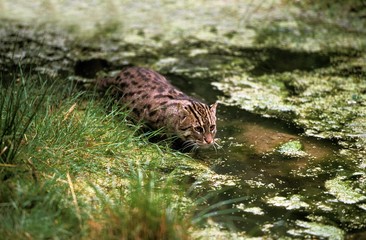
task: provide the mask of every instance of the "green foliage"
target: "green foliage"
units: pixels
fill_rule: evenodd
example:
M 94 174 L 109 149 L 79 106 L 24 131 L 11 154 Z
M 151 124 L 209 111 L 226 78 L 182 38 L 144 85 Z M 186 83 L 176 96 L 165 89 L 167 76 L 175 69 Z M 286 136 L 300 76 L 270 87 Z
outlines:
M 112 200 L 107 198 L 106 194 L 94 187 L 97 194 L 98 198 L 102 203 L 101 215 L 95 219 L 89 221 L 89 233 L 91 238 L 96 239 L 186 239 L 190 239 L 190 235 L 188 230 L 191 224 L 189 219 L 180 212 L 176 201 L 178 197 L 174 190 L 174 186 L 169 181 L 164 183 L 159 182 L 154 176 L 140 169 L 132 170 L 130 177 L 130 182 L 127 189 L 120 189 L 118 197 Z
M 0 208 L 0 223 L 1 221 L 0 234 L 3 239 L 40 239 L 73 238 L 77 239 L 81 235 L 79 220 L 74 207 L 70 203 L 69 196 L 64 194 L 67 189 L 56 184 L 55 179 L 45 181 L 40 184 L 35 184 L 32 181 L 28 182 L 24 178 L 11 182 L 3 182 L 0 186 L 1 203 Z
M 0 235 L 8 239 L 97 239 L 189 239 L 190 219 L 179 210 L 179 200 L 184 193 L 169 181 L 160 181 L 164 175 L 157 170 L 166 157 L 156 144 L 147 144 L 148 139 L 158 134 L 154 132 L 139 135 L 139 126 L 130 124 L 126 119 L 128 113 L 113 105 L 107 112 L 105 100 L 101 102 L 83 93 L 74 93 L 72 84 L 59 80 L 50 87 L 40 78 L 36 81 L 22 75 L 21 82 L 13 82 L 6 88 L 1 88 L 1 122 L 2 150 L 11 143 L 10 152 L 3 151 L 0 167 L 0 171 L 4 173 L 0 180 Z M 172 154 L 167 158 L 183 158 Z M 96 191 L 91 195 L 90 186 Z
M 29 127 L 32 123 L 36 114 L 38 111 L 46 95 L 46 89 L 43 83 L 37 81 L 29 82 L 26 78 L 21 71 L 19 81 L 13 79 L 7 87 L 4 79 L 1 80 L 0 97 L 0 163 L 7 164 L 13 164 L 16 156 L 20 148 L 26 140 L 26 134 Z M 38 90 L 36 94 L 33 90 L 37 84 Z
M 251 198 L 246 196 L 224 200 L 220 199 L 220 194 L 224 194 L 227 189 L 223 189 L 219 191 L 216 190 L 209 192 L 203 196 L 196 198 L 194 203 L 196 207 L 196 212 L 192 219 L 192 224 L 205 224 L 207 220 L 212 219 L 221 223 L 226 228 L 235 230 L 235 226 L 234 222 L 244 221 L 249 222 L 251 221 L 242 216 L 243 210 L 236 205 L 247 201 Z

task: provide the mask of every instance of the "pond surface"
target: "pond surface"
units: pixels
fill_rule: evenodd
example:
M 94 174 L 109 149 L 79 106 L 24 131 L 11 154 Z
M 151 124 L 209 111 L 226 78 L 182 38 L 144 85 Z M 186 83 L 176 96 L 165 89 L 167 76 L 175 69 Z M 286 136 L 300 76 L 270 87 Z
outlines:
M 342 230 L 349 230 L 349 221 L 341 221 L 342 213 L 339 212 L 338 205 L 345 206 L 329 193 L 330 189 L 326 187 L 326 182 L 331 180 L 340 172 L 347 172 L 351 164 L 339 155 L 340 147 L 336 142 L 304 136 L 303 131 L 288 123 L 274 118 L 266 118 L 253 114 L 234 106 L 227 106 L 220 104 L 218 108 L 218 141 L 221 147 L 216 151 L 212 150 L 202 150 L 196 157 L 208 163 L 216 173 L 234 176 L 239 180 L 235 185 L 218 193 L 216 197 L 209 199 L 208 204 L 212 205 L 224 201 L 229 201 L 213 211 L 212 218 L 216 221 L 223 223 L 236 230 L 245 232 L 251 236 L 292 237 L 307 236 L 328 237 L 334 239 L 341 239 L 347 234 Z M 212 86 L 210 82 L 205 79 L 199 79 L 191 81 L 174 76 L 170 76 L 171 81 L 178 87 L 189 95 L 194 96 L 211 104 L 222 94 Z M 296 143 L 300 154 L 294 155 L 283 150 L 287 144 Z M 347 210 L 342 210 L 344 215 L 353 214 L 358 209 L 347 206 Z M 220 211 L 224 211 L 229 208 L 233 208 L 233 212 L 220 215 Z M 352 238 L 360 235 L 351 233 L 347 235 Z M 244 198 L 239 201 L 235 203 L 235 199 Z

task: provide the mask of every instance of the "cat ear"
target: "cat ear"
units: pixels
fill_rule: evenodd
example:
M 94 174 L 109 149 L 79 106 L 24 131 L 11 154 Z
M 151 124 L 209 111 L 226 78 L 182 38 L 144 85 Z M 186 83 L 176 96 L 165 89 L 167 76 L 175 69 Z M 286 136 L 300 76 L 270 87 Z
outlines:
M 210 111 L 214 114 L 216 114 L 216 110 L 218 103 L 218 102 L 213 103 L 215 104 L 210 105 Z

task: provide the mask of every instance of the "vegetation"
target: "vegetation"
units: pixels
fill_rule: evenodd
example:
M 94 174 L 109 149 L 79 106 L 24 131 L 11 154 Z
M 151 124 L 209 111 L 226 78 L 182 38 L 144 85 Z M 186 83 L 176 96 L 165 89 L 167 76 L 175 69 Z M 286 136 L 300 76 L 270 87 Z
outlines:
M 312 1 L 206 1 L 202 0 L 145 2 L 108 0 L 92 2 L 2 0 L 0 4 L 0 82 L 0 236 L 6 239 L 28 239 L 59 238 L 64 239 L 165 238 L 234 239 L 245 236 L 268 238 L 363 238 L 366 227 L 365 200 L 366 133 L 365 36 L 365 1 Z M 194 160 L 165 146 L 165 141 L 155 145 L 148 140 L 157 133 L 141 133 L 139 126 L 131 125 L 126 119 L 126 111 L 108 106 L 108 101 L 99 101 L 91 94 L 74 91 L 73 84 L 64 77 L 89 81 L 99 75 L 108 74 L 128 64 L 148 66 L 166 75 L 188 94 L 212 102 L 221 99 L 219 122 L 222 150 L 203 154 L 205 161 Z M 290 156 L 281 150 L 290 143 L 300 151 Z M 264 119 L 259 116 L 273 116 L 299 128 L 294 132 L 277 119 Z M 17 73 L 18 61 L 24 69 L 34 69 L 33 74 Z M 213 219 L 201 231 L 196 228 L 208 219 Z M 229 233 L 221 228 L 223 222 L 236 232 Z M 189 199 L 184 191 L 193 183 Z M 35 74 L 51 76 L 52 83 Z M 209 193 L 211 189 L 223 191 Z
M 187 158 L 182 155 L 164 154 L 160 149 L 165 147 L 151 143 L 147 144 L 148 136 L 137 135 L 138 126 L 130 125 L 124 112 L 115 108 L 106 113 L 105 103 L 94 100 L 85 94 L 72 93 L 72 84 L 63 83 L 50 85 L 40 78 L 36 81 L 20 73 L 20 81 L 13 81 L 1 90 L 1 117 L 0 210 L 0 235 L 8 239 L 42 239 L 46 238 L 101 239 L 189 239 L 190 218 L 179 203 L 184 194 L 168 176 L 162 174 L 157 168 L 166 158 L 172 161 Z M 61 89 L 65 85 L 70 87 Z

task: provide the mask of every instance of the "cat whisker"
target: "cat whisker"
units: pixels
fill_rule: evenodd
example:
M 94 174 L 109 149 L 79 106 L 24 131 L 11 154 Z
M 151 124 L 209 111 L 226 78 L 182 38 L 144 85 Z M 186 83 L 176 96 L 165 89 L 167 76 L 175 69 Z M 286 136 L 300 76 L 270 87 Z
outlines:
M 195 142 L 193 140 L 189 140 L 183 143 L 183 147 L 182 149 L 183 151 L 192 147 L 193 147 L 190 151 L 193 151 L 191 150 L 196 148 L 195 147 L 197 147 Z
M 200 147 L 196 144 L 194 144 L 193 147 L 190 152 L 194 152 Z
M 214 142 L 214 147 L 219 149 L 223 147 L 216 142 Z
M 215 153 L 217 153 L 217 149 L 215 141 L 213 145 L 212 145 L 215 151 Z

